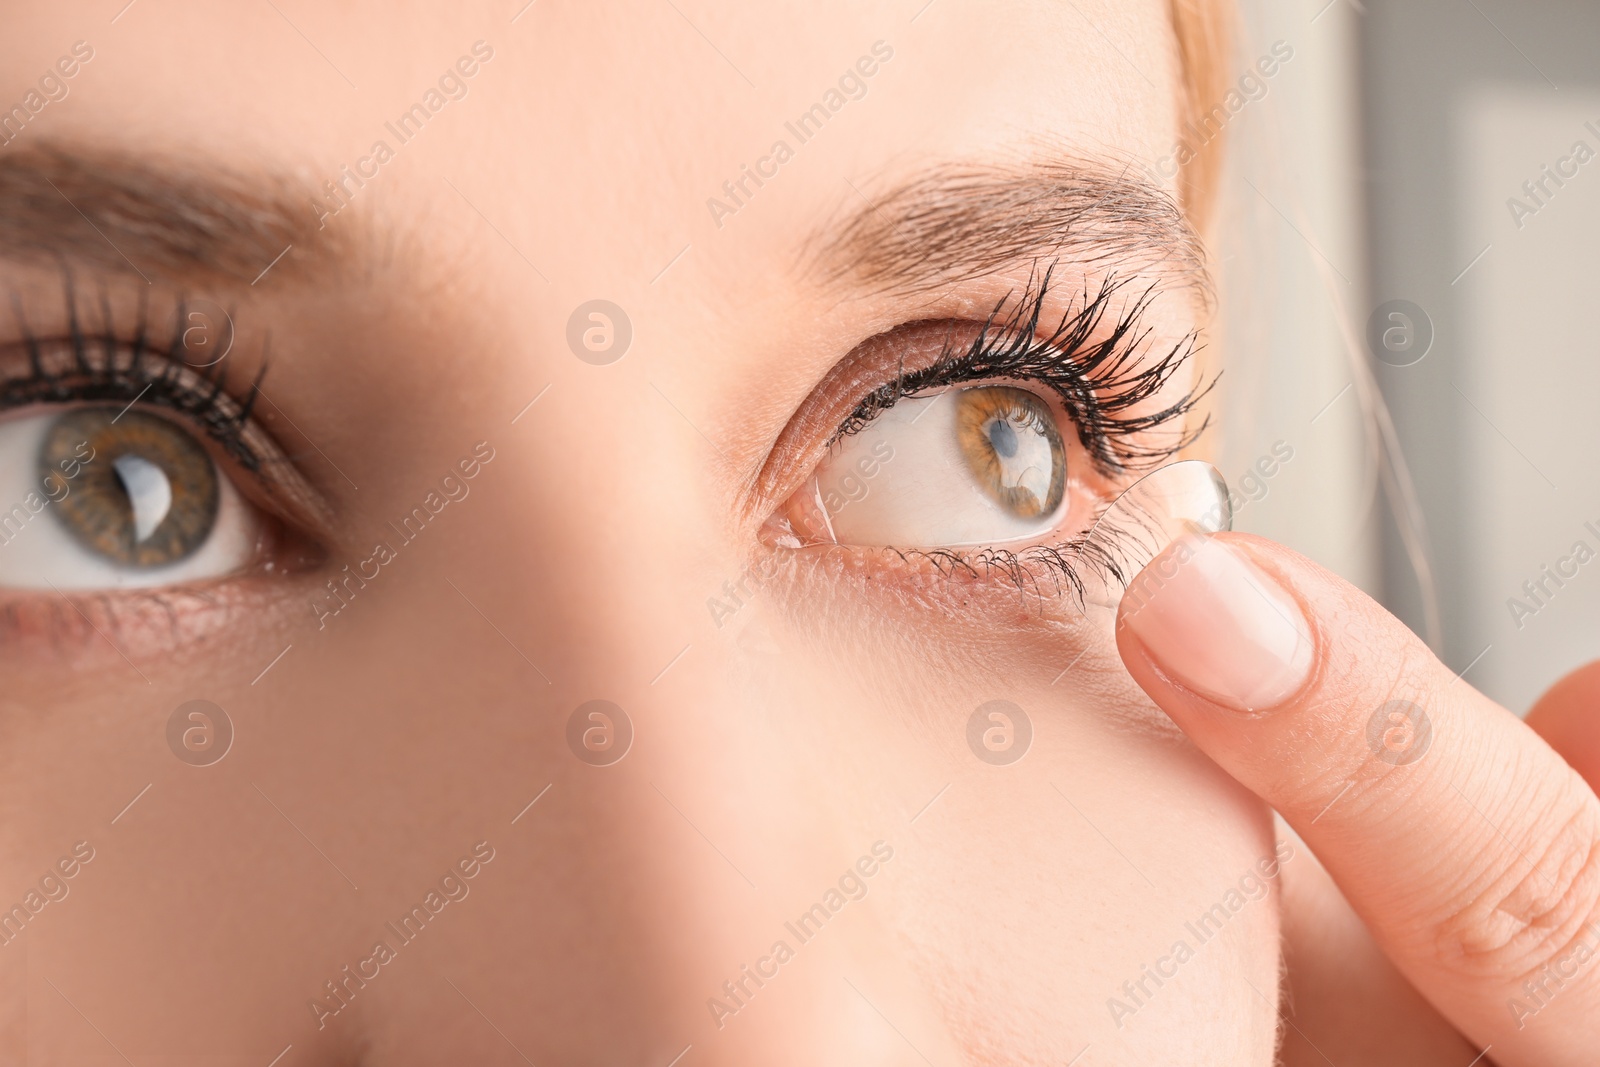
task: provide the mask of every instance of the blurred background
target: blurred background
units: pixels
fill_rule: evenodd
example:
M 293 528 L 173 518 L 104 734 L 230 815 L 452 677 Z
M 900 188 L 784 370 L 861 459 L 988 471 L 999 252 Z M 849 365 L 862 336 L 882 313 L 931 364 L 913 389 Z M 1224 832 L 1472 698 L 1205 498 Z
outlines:
M 1217 461 L 1245 502 L 1235 526 L 1282 540 L 1354 581 L 1387 604 L 1471 683 L 1520 714 L 1556 677 L 1600 654 L 1600 486 L 1591 469 L 1600 452 L 1600 422 L 1590 408 L 1600 388 L 1600 254 L 1600 5 L 1591 0 L 1246 0 L 1236 63 L 1243 79 L 1263 55 L 1293 51 L 1226 119 L 1227 161 L 1221 217 L 1215 235 L 1224 313 L 1215 342 L 1225 366 Z

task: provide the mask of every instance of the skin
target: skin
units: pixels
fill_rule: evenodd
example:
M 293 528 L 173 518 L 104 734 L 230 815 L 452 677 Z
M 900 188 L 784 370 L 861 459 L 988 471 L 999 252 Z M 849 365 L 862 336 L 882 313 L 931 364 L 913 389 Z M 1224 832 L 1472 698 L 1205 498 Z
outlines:
M 1206 753 L 1275 807 L 1321 860 L 1292 874 L 1289 979 L 1310 997 L 1287 1052 L 1297 1063 L 1342 1056 L 1366 1062 L 1458 1062 L 1461 1051 L 1503 1066 L 1592 1063 L 1600 996 L 1595 961 L 1600 952 L 1600 800 L 1596 800 L 1593 715 L 1598 665 L 1584 667 L 1556 684 L 1523 722 L 1464 683 L 1399 622 L 1355 588 L 1288 549 L 1248 535 L 1223 534 L 1214 541 L 1251 564 L 1300 616 L 1311 647 L 1301 683 L 1272 700 L 1245 709 L 1208 683 L 1214 664 L 1198 675 L 1175 675 L 1173 645 L 1153 644 L 1130 623 L 1130 599 L 1119 608 L 1118 644 L 1131 675 Z M 1374 745 L 1367 723 L 1394 701 L 1405 701 L 1430 728 L 1390 734 Z M 1254 590 L 1236 584 L 1207 594 L 1203 614 L 1214 619 L 1226 603 L 1253 603 Z M 1152 597 L 1156 612 L 1198 599 L 1181 575 Z M 1188 547 L 1178 542 L 1151 566 L 1169 569 Z
M 589 1063 L 683 1063 L 1270 1063 L 1274 1040 L 1279 916 L 1270 880 L 1135 1015 L 1117 1020 L 1107 1004 L 1275 850 L 1270 812 L 1177 735 L 1118 667 L 1107 623 L 998 579 L 964 580 L 869 552 L 786 553 L 762 542 L 760 526 L 821 458 L 831 426 L 797 430 L 792 455 L 772 448 L 830 370 L 861 342 L 913 319 L 977 320 L 1053 260 L 1065 295 L 1104 279 L 1078 249 L 1027 241 L 978 273 L 955 257 L 937 275 L 890 285 L 822 265 L 849 222 L 908 181 L 949 165 L 1079 165 L 1117 174 L 1168 153 L 1177 127 L 1177 59 L 1163 4 L 1021 5 L 1003 17 L 960 5 L 766 9 L 652 6 L 613 12 L 572 4 L 406 9 L 351 4 L 203 11 L 146 0 L 121 15 L 94 5 L 16 5 L 0 47 L 10 100 L 80 38 L 96 53 L 6 153 L 72 152 L 121 177 L 150 167 L 156 188 L 288 189 L 291 223 L 230 237 L 201 265 L 122 228 L 78 163 L 55 174 L 67 211 L 3 268 L 39 336 L 66 329 L 59 260 L 126 333 L 145 294 L 157 318 L 183 294 L 232 309 L 238 335 L 228 385 L 240 395 L 272 346 L 259 420 L 328 505 L 327 523 L 300 532 L 326 562 L 138 597 L 8 593 L 0 859 L 6 898 L 19 897 L 79 840 L 95 855 L 0 954 L 4 1042 L 36 1063 L 199 1056 L 284 1064 Z M 880 39 L 894 49 L 868 89 L 720 228 L 704 203 Z M 321 227 L 311 200 L 479 38 L 495 50 L 456 100 Z M 494 456 L 439 518 L 323 627 L 324 582 L 357 560 L 483 441 Z M 310 1004 L 480 841 L 494 852 L 453 903 L 330 1018 Z M 605 367 L 581 362 L 564 340 L 569 315 L 598 295 L 622 305 L 634 328 L 627 356 Z M 198 698 L 222 707 L 236 731 L 228 756 L 207 768 L 180 763 L 165 739 L 173 709 Z M 1006 768 L 979 762 L 965 740 L 973 709 L 996 698 L 1022 706 L 1035 727 L 1027 757 Z M 633 725 L 632 749 L 609 768 L 580 763 L 565 735 L 574 708 L 596 697 L 617 703 Z M 893 852 L 850 903 L 803 945 L 785 929 L 878 843 Z M 1204 322 L 1199 289 L 1172 284 L 1147 317 L 1168 348 Z M 709 1003 L 782 938 L 796 955 L 730 1016 Z M 1111 265 L 1147 281 L 1174 271 L 1136 240 Z M 706 604 L 747 587 L 721 626 Z
M 1286 753 L 1240 757 L 1239 734 L 1201 725 L 1097 614 L 1086 618 L 1066 597 L 853 548 L 787 551 L 761 532 L 815 466 L 851 403 L 828 373 L 869 340 L 912 320 L 979 321 L 1044 262 L 1058 270 L 1053 311 L 1110 271 L 1162 286 L 1146 316 L 1157 352 L 1204 326 L 1207 302 L 1168 248 L 1100 233 L 1092 246 L 1034 233 L 975 263 L 970 245 L 889 280 L 866 269 L 898 231 L 896 193 L 920 177 L 974 164 L 1025 177 L 1062 164 L 1130 183 L 1175 140 L 1179 69 L 1162 3 L 1020 6 L 1004 16 L 960 5 L 594 9 L 582 4 L 402 10 L 352 4 L 202 12 L 146 0 L 127 10 L 39 4 L 6 12 L 0 100 L 17 100 L 78 39 L 95 55 L 1 156 L 54 179 L 7 187 L 3 274 L 35 336 L 68 331 L 62 272 L 126 333 L 144 299 L 156 319 L 201 296 L 232 312 L 237 335 L 226 384 L 243 396 L 271 337 L 270 375 L 255 415 L 323 506 L 298 507 L 221 461 L 264 512 L 282 512 L 274 573 L 231 574 L 145 595 L 4 593 L 0 885 L 18 901 L 82 841 L 94 854 L 0 952 L 0 1034 L 7 1056 L 44 1064 L 163 1058 L 320 1064 L 503 1063 L 1271 1063 L 1278 1026 L 1280 891 L 1272 878 L 1159 987 L 1142 972 L 1282 848 L 1291 986 L 1300 981 L 1294 1031 L 1322 1052 L 1360 997 L 1392 992 L 1367 1018 L 1396 1036 L 1366 1062 L 1458 1062 L 1483 991 L 1453 987 L 1394 939 L 1336 840 L 1302 825 Z M 853 101 L 730 216 L 705 203 L 879 39 L 894 50 Z M 319 190 L 480 39 L 494 48 L 467 88 L 333 215 Z M 460 497 L 330 618 L 326 585 L 471 456 L 480 466 Z M 174 708 L 199 698 L 223 708 L 236 734 L 224 760 L 201 768 L 177 760 L 166 733 Z M 601 295 L 626 309 L 634 341 L 620 362 L 586 364 L 565 341 L 573 309 Z M 965 739 L 973 709 L 999 698 L 1026 708 L 1035 736 L 1020 763 L 984 764 Z M 597 697 L 621 706 L 634 736 L 620 762 L 592 767 L 567 740 L 573 710 Z M 1329 585 L 1304 594 L 1313 616 L 1392 637 L 1378 610 Z M 1502 1062 L 1564 1062 L 1586 1002 L 1540 1014 L 1549 1040 Z M 184 244 L 162 191 L 194 211 L 220 188 L 219 241 Z M 456 895 L 411 943 L 386 929 L 431 890 Z M 400 948 L 373 978 L 313 1007 L 382 938 Z M 831 890 L 865 888 L 803 941 L 786 927 Z M 725 993 L 782 938 L 795 951 L 755 992 Z M 129 228 L 105 177 L 140 186 L 155 226 Z M 1455 882 L 1414 867 L 1399 874 L 1425 903 Z M 1270 801 L 1324 854 L 1328 872 L 1271 819 Z M 1122 482 L 1084 470 L 1076 490 L 1103 500 Z M 1194 385 L 1188 365 L 1153 404 Z

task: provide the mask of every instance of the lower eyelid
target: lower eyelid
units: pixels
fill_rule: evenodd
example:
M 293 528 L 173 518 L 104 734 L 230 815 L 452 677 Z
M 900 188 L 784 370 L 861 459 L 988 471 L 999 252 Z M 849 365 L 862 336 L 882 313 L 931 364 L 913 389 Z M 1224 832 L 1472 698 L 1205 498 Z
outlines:
M 749 585 L 758 590 L 754 609 L 729 603 L 717 623 L 735 642 L 760 613 L 770 611 L 809 640 L 840 641 L 847 647 L 926 649 L 932 644 L 932 660 L 950 665 L 966 678 L 999 668 L 1008 671 L 1007 684 L 1048 686 L 1083 651 L 1106 640 L 1102 624 L 1084 612 L 1069 583 L 1042 577 L 1038 590 L 995 569 L 954 573 L 920 554 L 839 546 L 818 547 L 812 550 L 775 550 L 752 564 Z M 1085 665 L 1083 675 L 1096 673 Z
M 1081 537 L 1052 544 L 1040 544 L 1018 549 L 918 550 L 833 544 L 799 547 L 764 546 L 766 572 L 789 581 L 828 582 L 829 593 L 817 593 L 817 603 L 832 603 L 834 592 L 842 586 L 865 596 L 893 595 L 937 611 L 1023 611 L 1033 614 L 1062 612 L 1074 619 L 1082 614 L 1082 588 L 1109 577 L 1104 559 L 1096 553 L 1083 553 Z
M 738 604 L 728 601 L 717 618 L 718 636 L 750 654 L 782 652 L 786 638 L 827 646 L 843 670 L 866 672 L 914 695 L 916 684 L 935 686 L 940 692 L 979 691 L 991 699 L 998 684 L 1004 692 L 1054 694 L 1047 714 L 1090 714 L 1129 734 L 1171 743 L 1181 741 L 1183 733 L 1134 686 L 1101 619 L 1082 612 L 1069 596 L 1038 597 L 999 574 L 951 580 L 922 558 L 899 559 L 891 550 L 831 546 L 800 551 L 776 550 L 755 558 L 739 585 L 756 593 Z M 1073 694 L 1091 694 L 1093 699 L 1073 701 Z
M 249 623 L 252 635 L 282 633 L 299 619 L 300 602 L 272 581 L 254 577 L 218 579 L 208 583 L 160 589 L 77 591 L 0 589 L 0 661 L 8 679 L 19 679 L 36 672 L 49 691 L 60 692 L 79 676 L 98 686 L 121 674 L 149 681 L 153 676 L 213 662 L 217 644 Z M 308 587 L 300 591 L 308 600 L 313 591 Z

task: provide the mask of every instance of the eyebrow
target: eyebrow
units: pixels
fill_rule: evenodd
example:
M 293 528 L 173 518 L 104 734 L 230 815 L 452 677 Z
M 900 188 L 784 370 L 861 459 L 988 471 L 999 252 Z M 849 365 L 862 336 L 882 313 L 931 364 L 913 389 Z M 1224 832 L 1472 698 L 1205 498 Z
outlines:
M 872 198 L 851 184 L 863 204 L 807 244 L 812 265 L 827 282 L 853 281 L 882 292 L 919 294 L 946 287 L 951 281 L 1001 273 L 1022 264 L 1063 259 L 1087 270 L 1146 277 L 1191 288 L 1207 307 L 1214 292 L 1202 243 L 1174 198 L 1128 166 L 1118 171 L 1096 164 L 1051 162 L 1014 167 L 994 165 L 954 165 L 937 167 Z
M 320 230 L 310 193 L 286 178 L 270 175 L 248 177 L 210 166 L 202 173 L 128 156 L 78 152 L 46 146 L 0 152 L 0 256 L 21 262 L 72 260 L 113 273 L 134 273 L 147 280 L 182 281 L 198 276 L 248 287 L 272 272 L 274 281 L 306 273 L 308 265 L 326 258 L 295 254 L 336 241 L 331 228 Z

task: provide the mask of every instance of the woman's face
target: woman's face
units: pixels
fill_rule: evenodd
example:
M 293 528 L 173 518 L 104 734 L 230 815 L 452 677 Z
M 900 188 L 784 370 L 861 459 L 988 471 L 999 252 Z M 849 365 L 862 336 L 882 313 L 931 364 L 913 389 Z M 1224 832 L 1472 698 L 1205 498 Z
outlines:
M 148 0 L 129 5 L 12 5 L 3 41 L 0 246 L 16 313 L 5 318 L 3 621 L 3 1035 L 36 1063 L 549 1064 L 1270 1063 L 1278 978 L 1274 837 L 1269 814 L 1178 737 L 1121 671 L 1104 619 L 1083 615 L 1071 584 L 1100 581 L 1066 545 L 1137 471 L 1167 457 L 1199 420 L 1181 409 L 1206 375 L 1184 354 L 1206 311 L 1205 278 L 1174 198 L 1182 75 L 1165 3 L 1133 2 L 721 5 L 675 0 L 603 8 L 548 0 L 430 7 L 289 1 L 202 9 Z

